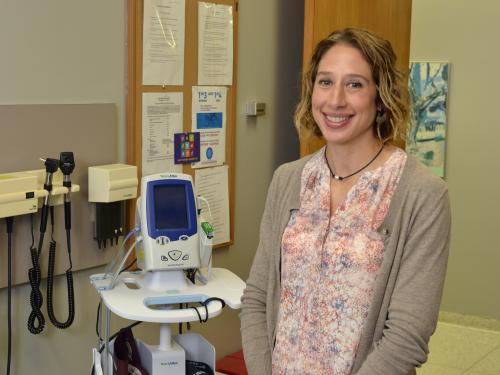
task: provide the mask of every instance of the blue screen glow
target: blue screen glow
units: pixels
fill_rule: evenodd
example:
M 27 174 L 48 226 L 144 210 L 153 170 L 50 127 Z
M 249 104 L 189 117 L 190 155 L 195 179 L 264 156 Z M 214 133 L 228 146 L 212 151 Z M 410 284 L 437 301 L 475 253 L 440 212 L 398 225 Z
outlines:
M 183 185 L 156 185 L 154 188 L 154 206 L 156 229 L 158 230 L 181 229 L 188 228 L 188 211 L 185 186 Z

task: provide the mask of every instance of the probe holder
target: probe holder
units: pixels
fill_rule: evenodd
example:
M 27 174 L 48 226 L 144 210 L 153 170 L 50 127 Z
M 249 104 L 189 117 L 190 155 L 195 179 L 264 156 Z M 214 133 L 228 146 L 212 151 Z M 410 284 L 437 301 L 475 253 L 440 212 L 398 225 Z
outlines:
M 43 205 L 43 198 L 49 194 L 44 188 L 45 177 L 46 173 L 44 169 L 0 174 L 0 218 L 25 214 L 34 213 Z M 63 177 L 62 172 L 58 171 L 53 174 L 53 187 L 50 193 L 49 205 L 54 206 L 64 204 L 64 194 L 71 192 L 79 192 L 80 186 L 73 183 L 70 189 L 62 185 Z
M 113 246 L 113 241 L 118 242 L 118 237 L 123 235 L 125 216 L 125 200 L 136 198 L 138 182 L 136 166 L 121 164 L 110 164 L 106 165 L 88 167 L 88 182 L 89 202 L 96 203 L 93 208 L 94 236 L 100 249 L 102 245 L 106 246 L 108 239 Z
M 88 172 L 89 202 L 103 203 L 107 203 L 131 199 L 137 197 L 137 188 L 138 184 L 137 171 L 137 166 L 122 164 L 109 164 L 107 165 L 89 167 Z
M 52 189 L 50 193 L 49 206 L 56 206 L 64 204 L 64 195 L 68 193 L 80 192 L 80 187 L 78 184 L 72 183 L 71 188 L 63 186 L 63 176 L 62 172 L 58 169 L 52 176 Z M 42 190 L 45 182 L 46 174 L 45 168 L 36 170 L 26 171 L 25 173 L 36 176 L 38 188 Z M 43 206 L 43 201 L 41 198 L 39 201 L 39 208 Z

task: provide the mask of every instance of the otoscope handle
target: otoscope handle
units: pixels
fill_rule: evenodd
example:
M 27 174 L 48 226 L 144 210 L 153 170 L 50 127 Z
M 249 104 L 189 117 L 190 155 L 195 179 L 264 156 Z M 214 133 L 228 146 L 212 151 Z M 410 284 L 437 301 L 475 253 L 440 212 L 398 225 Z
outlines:
M 71 228 L 71 203 L 65 201 L 64 204 L 64 210 L 65 224 L 65 228 L 66 230 L 70 230 Z
M 48 219 L 49 207 L 51 207 L 47 205 L 43 205 L 42 207 L 40 223 L 40 233 L 45 233 L 46 231 L 46 230 Z

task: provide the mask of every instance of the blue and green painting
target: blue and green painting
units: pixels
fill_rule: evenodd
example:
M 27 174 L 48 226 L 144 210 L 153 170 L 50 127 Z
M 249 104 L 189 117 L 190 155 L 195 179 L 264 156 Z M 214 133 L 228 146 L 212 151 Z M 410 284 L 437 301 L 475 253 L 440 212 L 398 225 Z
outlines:
M 421 62 L 411 62 L 410 69 L 409 89 L 412 107 L 409 131 L 407 136 L 406 151 L 410 154 L 415 156 L 434 171 L 439 176 L 444 177 L 445 167 L 445 147 L 447 122 L 446 121 L 449 69 L 449 63 Z

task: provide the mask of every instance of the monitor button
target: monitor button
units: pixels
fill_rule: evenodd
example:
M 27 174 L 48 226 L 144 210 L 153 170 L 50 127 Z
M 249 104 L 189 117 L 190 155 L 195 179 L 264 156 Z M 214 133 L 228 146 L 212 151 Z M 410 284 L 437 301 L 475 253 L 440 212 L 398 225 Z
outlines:
M 178 238 L 180 238 L 180 240 L 185 241 L 189 239 L 190 238 L 186 235 L 182 235 Z
M 167 245 L 170 241 L 170 239 L 168 237 L 164 236 L 160 236 L 156 238 L 155 242 L 159 245 Z
M 174 261 L 178 261 L 180 258 L 182 254 L 182 252 L 178 250 L 173 250 L 168 252 L 169 257 Z

